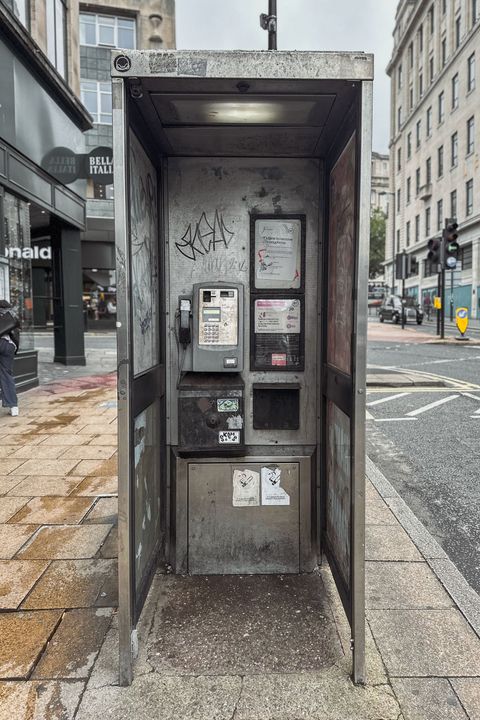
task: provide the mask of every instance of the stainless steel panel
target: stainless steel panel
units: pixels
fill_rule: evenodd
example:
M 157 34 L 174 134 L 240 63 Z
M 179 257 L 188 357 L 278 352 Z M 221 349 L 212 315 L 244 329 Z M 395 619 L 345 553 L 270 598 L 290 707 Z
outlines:
M 236 470 L 252 470 L 259 474 L 265 465 L 260 463 L 190 463 L 188 471 L 188 487 L 189 495 L 188 568 L 190 574 L 298 573 L 300 569 L 299 540 L 299 463 L 278 463 L 272 458 L 267 466 L 280 468 L 281 474 L 281 486 L 290 496 L 290 505 L 234 507 L 232 502 L 233 488 L 233 475 Z

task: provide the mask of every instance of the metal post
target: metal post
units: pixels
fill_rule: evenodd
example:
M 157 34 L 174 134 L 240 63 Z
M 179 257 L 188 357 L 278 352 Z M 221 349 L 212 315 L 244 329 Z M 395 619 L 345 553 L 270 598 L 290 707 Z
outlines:
M 441 276 L 441 311 L 440 309 L 441 317 L 441 324 L 440 331 L 441 329 L 440 336 L 443 340 L 445 336 L 445 269 L 442 265 Z
M 405 329 L 405 319 L 406 321 L 405 314 L 405 272 L 401 274 L 403 274 L 402 283 L 402 329 Z M 406 257 L 404 257 L 404 268 L 406 264 L 406 261 L 405 263 Z
M 276 0 L 269 0 L 268 15 L 263 12 L 260 16 L 260 25 L 263 29 L 268 30 L 268 50 L 277 50 L 277 4 Z
M 437 326 L 436 333 L 438 335 L 440 335 L 440 311 L 437 307 L 436 312 L 436 322 Z M 441 275 L 442 274 L 438 273 L 437 280 L 437 297 L 441 297 Z
M 450 322 L 453 322 L 454 316 L 454 303 L 453 296 L 454 274 L 454 270 L 451 270 L 450 279 L 451 280 L 450 287 Z

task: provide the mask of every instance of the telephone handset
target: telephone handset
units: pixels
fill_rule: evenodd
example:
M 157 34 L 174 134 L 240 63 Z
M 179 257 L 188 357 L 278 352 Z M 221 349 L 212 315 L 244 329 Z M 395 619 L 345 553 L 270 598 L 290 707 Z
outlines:
M 187 298 L 180 298 L 180 315 L 179 338 L 179 343 L 184 347 L 191 343 L 191 325 L 190 321 L 191 313 L 191 300 Z

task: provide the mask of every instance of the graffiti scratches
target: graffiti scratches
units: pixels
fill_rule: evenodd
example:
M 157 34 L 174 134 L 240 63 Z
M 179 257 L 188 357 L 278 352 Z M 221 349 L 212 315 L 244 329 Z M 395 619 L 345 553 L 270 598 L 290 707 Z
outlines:
M 176 247 L 182 255 L 193 262 L 197 262 L 197 256 L 203 256 L 215 251 L 218 245 L 227 250 L 234 235 L 234 233 L 227 228 L 222 215 L 216 209 L 212 225 L 208 220 L 205 212 L 202 212 L 200 219 L 195 225 L 194 231 L 192 233 L 192 222 L 188 227 L 185 233 L 180 241 L 175 242 Z

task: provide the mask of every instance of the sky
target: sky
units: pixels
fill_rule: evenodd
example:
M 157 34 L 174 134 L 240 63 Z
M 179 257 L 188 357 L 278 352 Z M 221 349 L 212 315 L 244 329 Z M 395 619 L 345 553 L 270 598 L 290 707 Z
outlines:
M 390 58 L 393 44 L 392 36 L 397 0 L 277 0 L 278 30 L 278 50 L 344 50 L 373 52 L 375 56 L 374 106 L 373 150 L 388 153 L 390 121 L 389 82 L 385 69 Z M 267 49 L 268 34 L 259 26 L 259 14 L 268 11 L 268 0 L 176 0 L 177 49 Z

